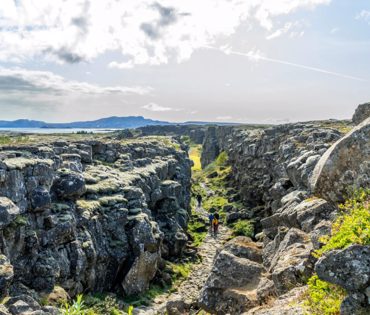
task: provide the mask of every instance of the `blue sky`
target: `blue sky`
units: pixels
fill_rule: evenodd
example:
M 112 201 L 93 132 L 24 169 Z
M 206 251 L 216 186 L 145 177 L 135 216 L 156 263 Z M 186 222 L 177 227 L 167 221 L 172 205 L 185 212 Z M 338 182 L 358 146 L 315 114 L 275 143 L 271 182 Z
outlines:
M 165 0 L 151 1 L 145 0 L 107 1 L 89 0 L 46 1 L 42 0 L 2 0 L 0 6 L 0 119 L 30 118 L 51 121 L 89 120 L 109 116 L 141 115 L 152 118 L 175 121 L 200 120 L 275 123 L 328 118 L 350 118 L 357 104 L 369 101 L 370 67 L 370 2 L 363 0 L 217 0 L 187 1 Z

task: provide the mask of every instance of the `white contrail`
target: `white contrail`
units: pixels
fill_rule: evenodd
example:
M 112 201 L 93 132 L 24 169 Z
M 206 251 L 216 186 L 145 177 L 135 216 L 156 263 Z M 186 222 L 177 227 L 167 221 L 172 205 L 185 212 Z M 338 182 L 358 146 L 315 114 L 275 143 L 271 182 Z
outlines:
M 245 53 L 229 50 L 224 50 L 209 46 L 205 46 L 205 48 L 218 50 L 223 52 L 227 54 L 231 54 L 236 55 L 243 56 L 256 61 L 261 60 L 290 66 L 311 71 L 313 71 L 317 72 L 347 79 L 355 80 L 357 81 L 368 82 L 368 81 L 362 78 L 357 77 L 344 74 L 327 70 L 309 66 L 304 65 L 290 62 L 282 60 L 265 57 L 257 53 L 253 52 Z

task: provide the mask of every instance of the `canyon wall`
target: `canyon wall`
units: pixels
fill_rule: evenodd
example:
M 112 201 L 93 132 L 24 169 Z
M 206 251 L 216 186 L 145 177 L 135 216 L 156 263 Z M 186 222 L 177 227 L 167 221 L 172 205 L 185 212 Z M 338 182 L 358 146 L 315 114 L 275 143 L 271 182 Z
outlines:
M 321 237 L 330 233 L 332 223 L 338 212 L 338 204 L 351 189 L 370 187 L 370 117 L 354 128 L 347 122 L 331 121 L 288 124 L 262 129 L 232 128 L 217 127 L 206 132 L 202 161 L 203 167 L 215 159 L 220 152 L 227 151 L 232 171 L 229 182 L 239 194 L 244 209 L 228 208 L 227 218 L 251 219 L 255 222 L 256 233 L 254 241 L 245 237 L 236 238 L 227 243 L 215 259 L 212 271 L 200 295 L 199 303 L 203 309 L 215 314 L 306 314 L 306 310 L 301 304 L 306 288 L 307 279 L 316 271 L 320 278 L 339 285 L 346 289 L 348 294 L 341 307 L 341 314 L 365 313 L 370 310 L 365 291 L 369 289 L 370 283 L 368 277 L 360 283 L 350 287 L 349 282 L 358 282 L 354 279 L 364 279 L 361 275 L 369 269 L 369 246 L 354 246 L 344 250 L 330 252 L 318 261 L 312 253 L 323 245 L 320 241 Z
M 186 228 L 190 213 L 190 171 L 191 163 L 180 144 L 169 139 L 148 140 L 144 138 L 125 142 L 106 140 L 72 141 L 59 141 L 18 146 L 3 146 L 0 151 L 0 246 L 1 254 L 0 291 L 3 298 L 9 293 L 11 298 L 6 305 L 13 315 L 28 311 L 37 311 L 41 314 L 58 313 L 50 307 L 42 309 L 37 302 L 40 293 L 51 292 L 57 287 L 63 288 L 70 296 L 89 291 L 97 292 L 108 291 L 118 288 L 126 295 L 138 294 L 144 292 L 155 275 L 164 258 L 180 256 L 187 241 Z

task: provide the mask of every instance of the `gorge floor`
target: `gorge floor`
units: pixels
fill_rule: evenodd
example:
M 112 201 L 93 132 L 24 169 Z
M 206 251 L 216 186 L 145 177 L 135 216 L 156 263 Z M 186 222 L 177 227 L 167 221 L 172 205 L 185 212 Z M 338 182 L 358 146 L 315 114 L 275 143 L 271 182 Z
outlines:
M 200 311 L 198 305 L 197 307 L 200 292 L 206 281 L 211 271 L 214 259 L 219 250 L 223 247 L 223 245 L 231 236 L 231 230 L 225 225 L 220 225 L 219 234 L 215 237 L 209 232 L 202 243 L 198 248 L 198 254 L 200 257 L 200 262 L 193 265 L 189 277 L 181 282 L 176 289 L 176 292 L 163 294 L 155 298 L 152 304 L 146 307 L 137 308 L 133 313 L 137 315 L 148 315 L 167 314 L 168 310 L 171 309 L 171 305 L 176 305 L 177 309 L 182 308 L 191 310 L 185 312 L 189 314 L 196 314 Z M 208 215 L 205 209 L 198 207 L 194 211 L 208 219 Z

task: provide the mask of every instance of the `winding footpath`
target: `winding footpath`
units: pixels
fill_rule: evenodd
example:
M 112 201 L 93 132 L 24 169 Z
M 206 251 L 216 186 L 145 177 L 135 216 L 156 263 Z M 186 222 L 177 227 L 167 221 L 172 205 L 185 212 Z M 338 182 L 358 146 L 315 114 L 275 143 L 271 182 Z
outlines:
M 219 232 L 216 238 L 210 233 L 208 233 L 204 241 L 198 248 L 198 254 L 201 258 L 200 263 L 194 264 L 190 273 L 189 277 L 182 281 L 176 288 L 176 292 L 163 294 L 155 298 L 152 305 L 134 310 L 134 315 L 158 315 L 167 314 L 167 309 L 174 305 L 180 306 L 183 305 L 191 309 L 195 309 L 186 314 L 197 314 L 196 308 L 198 301 L 200 292 L 206 281 L 211 271 L 213 261 L 218 251 L 226 241 L 230 238 L 231 232 L 228 228 L 223 225 L 220 225 Z M 199 213 L 208 220 L 208 214 L 203 208 L 199 207 L 194 210 Z

